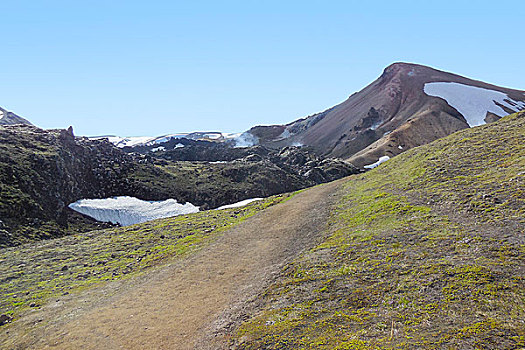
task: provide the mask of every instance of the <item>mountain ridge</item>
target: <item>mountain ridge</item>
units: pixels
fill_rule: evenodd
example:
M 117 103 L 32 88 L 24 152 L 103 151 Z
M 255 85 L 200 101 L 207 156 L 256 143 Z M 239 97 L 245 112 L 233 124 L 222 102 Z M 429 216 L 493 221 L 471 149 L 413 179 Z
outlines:
M 467 121 L 458 110 L 448 104 L 445 99 L 427 95 L 424 90 L 426 83 L 451 82 L 503 93 L 513 100 L 521 103 L 525 102 L 525 91 L 501 87 L 418 64 L 396 62 L 385 68 L 380 77 L 361 90 L 351 95 L 343 102 L 320 113 L 283 125 L 253 127 L 248 132 L 256 136 L 263 145 L 278 147 L 296 142 L 312 147 L 318 152 L 327 156 L 344 158 L 358 166 L 372 163 L 381 156 L 393 156 L 414 146 L 424 144 L 470 126 Z M 406 139 L 418 135 L 423 128 L 427 129 L 427 136 L 412 144 L 402 145 L 394 140 L 384 141 L 370 149 L 366 149 L 372 144 L 396 130 Z M 505 115 L 520 111 L 515 108 L 505 107 L 500 115 L 490 114 L 487 121 L 494 121 Z M 408 122 L 415 125 L 413 129 L 410 124 L 402 125 Z M 280 137 L 288 132 L 287 137 Z
M 27 125 L 31 125 L 33 124 L 26 119 L 19 116 L 12 112 L 8 111 L 0 106 L 0 125 L 13 125 L 20 124 Z
M 139 137 L 131 138 L 109 137 L 110 141 L 122 148 L 151 146 L 162 147 L 173 138 L 186 138 L 196 140 L 204 140 L 227 144 L 231 147 L 244 147 L 258 144 L 270 148 L 276 149 L 288 146 L 305 146 L 323 156 L 341 158 L 361 167 L 374 163 L 381 157 L 392 157 L 414 147 L 425 144 L 463 129 L 495 121 L 504 116 L 525 109 L 525 91 L 499 86 L 430 67 L 413 63 L 397 62 L 385 67 L 378 78 L 359 91 L 352 94 L 344 101 L 321 112 L 281 125 L 257 125 L 242 133 L 228 134 L 217 132 L 202 132 L 171 134 L 155 137 Z

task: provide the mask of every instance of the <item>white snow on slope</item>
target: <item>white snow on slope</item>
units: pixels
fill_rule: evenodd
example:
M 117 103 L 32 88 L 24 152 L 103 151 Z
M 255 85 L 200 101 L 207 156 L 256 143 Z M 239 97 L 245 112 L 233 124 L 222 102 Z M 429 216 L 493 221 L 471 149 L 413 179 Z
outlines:
M 90 137 L 90 139 L 100 139 L 107 138 L 109 142 L 113 143 L 116 147 L 122 148 L 127 146 L 131 147 L 135 146 L 152 144 L 156 143 L 157 137 L 144 136 L 132 137 L 108 136 L 99 136 L 95 137 Z
M 233 208 L 241 207 L 246 205 L 252 202 L 261 200 L 264 198 L 250 198 L 252 199 L 247 199 L 239 202 L 227 205 L 222 206 L 215 209 L 215 210 L 219 210 Z
M 430 96 L 440 97 L 444 99 L 464 116 L 467 122 L 471 127 L 485 124 L 485 119 L 487 112 L 491 112 L 501 117 L 509 114 L 494 102 L 495 101 L 504 106 L 516 112 L 525 109 L 525 103 L 520 101 L 515 101 L 511 99 L 504 93 L 492 90 L 457 83 L 447 82 L 435 82 L 433 83 L 426 83 L 424 87 L 424 92 Z M 510 103 L 504 100 L 510 101 Z
M 117 223 L 126 226 L 144 222 L 156 219 L 198 212 L 200 208 L 188 202 L 184 204 L 180 204 L 174 199 L 170 199 L 163 201 L 153 202 L 140 200 L 134 197 L 124 196 L 102 199 L 83 199 L 69 205 L 70 208 L 78 212 L 91 217 L 99 221 Z
M 6 116 L 4 116 L 4 112 L 0 111 L 0 119 L 2 119 Z
M 276 140 L 280 140 L 289 138 L 291 135 L 290 130 L 289 132 L 288 128 L 285 128 L 283 132 L 276 138 Z
M 235 136 L 233 139 L 235 143 L 235 148 L 250 147 L 258 144 L 258 142 L 259 142 L 257 137 L 248 132 L 244 132 Z
M 173 139 L 185 138 L 195 140 L 207 140 L 220 141 L 233 140 L 237 146 L 234 147 L 246 147 L 257 143 L 257 141 L 253 135 L 245 133 L 232 133 L 210 132 L 193 132 L 191 133 L 180 133 L 170 134 L 152 137 L 150 136 L 123 137 L 117 136 L 102 136 L 90 137 L 90 139 L 100 139 L 107 138 L 112 143 L 119 148 L 141 146 L 149 146 L 158 144 L 169 141 Z
M 363 167 L 367 169 L 371 169 L 375 168 L 384 162 L 389 160 L 391 158 L 388 156 L 383 156 L 379 158 L 377 162 L 376 162 L 372 164 L 366 165 Z

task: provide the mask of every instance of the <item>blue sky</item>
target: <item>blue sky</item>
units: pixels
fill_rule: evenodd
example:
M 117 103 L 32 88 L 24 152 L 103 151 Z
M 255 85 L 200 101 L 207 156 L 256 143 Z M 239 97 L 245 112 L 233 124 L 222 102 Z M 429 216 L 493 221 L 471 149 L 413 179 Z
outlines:
M 172 132 L 216 130 L 228 132 L 243 131 L 256 124 L 284 123 L 321 111 L 342 101 L 378 77 L 386 66 L 397 61 L 420 63 L 503 86 L 525 89 L 525 50 L 520 33 L 523 20 L 523 3 L 519 1 L 257 1 L 153 1 L 0 1 L 1 68 L 0 105 L 45 128 L 74 126 L 76 135 L 118 134 L 123 136 L 156 135 Z

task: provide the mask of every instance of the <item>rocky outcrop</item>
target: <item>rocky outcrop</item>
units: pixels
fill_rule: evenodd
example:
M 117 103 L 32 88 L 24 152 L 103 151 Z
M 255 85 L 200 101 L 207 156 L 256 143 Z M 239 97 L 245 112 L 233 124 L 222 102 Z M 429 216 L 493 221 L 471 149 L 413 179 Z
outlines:
M 243 148 L 234 148 L 227 144 L 207 141 L 198 141 L 183 139 L 177 139 L 151 146 L 127 147 L 123 149 L 131 154 L 138 153 L 157 160 L 184 161 L 200 161 L 230 163 L 224 167 L 233 168 L 243 163 L 248 163 L 271 169 L 279 169 L 288 174 L 300 176 L 301 179 L 306 179 L 310 185 L 331 181 L 360 171 L 350 163 L 336 158 L 323 158 L 306 148 L 290 146 L 275 150 L 260 146 L 255 146 Z
M 71 130 L 44 130 L 28 125 L 11 125 L 0 127 L 0 218 L 4 226 L 0 235 L 0 246 L 24 240 L 18 238 L 42 238 L 59 236 L 69 229 L 74 232 L 83 227 L 98 227 L 79 217 L 66 208 L 68 204 L 81 198 L 105 197 L 133 191 L 130 183 L 122 179 L 122 174 L 131 170 L 135 162 L 132 157 L 120 151 L 108 143 L 75 138 Z
M 263 197 L 296 190 L 352 174 L 358 170 L 350 164 L 336 159 L 322 159 L 310 152 L 294 147 L 286 148 L 280 151 L 270 151 L 263 147 L 240 148 L 222 147 L 212 147 L 208 144 L 189 140 L 183 141 L 187 146 L 175 148 L 168 152 L 152 152 L 146 148 L 143 153 L 133 152 L 127 153 L 116 147 L 105 139 L 95 140 L 74 136 L 72 128 L 65 130 L 44 130 L 28 125 L 12 125 L 0 127 L 0 246 L 14 245 L 33 240 L 56 237 L 67 234 L 98 228 L 102 225 L 68 209 L 69 204 L 83 198 L 105 198 L 115 196 L 130 196 L 145 200 L 164 200 L 172 198 L 182 203 L 189 202 L 204 209 L 209 209 L 255 197 Z M 217 162 L 201 161 L 208 160 L 221 160 Z

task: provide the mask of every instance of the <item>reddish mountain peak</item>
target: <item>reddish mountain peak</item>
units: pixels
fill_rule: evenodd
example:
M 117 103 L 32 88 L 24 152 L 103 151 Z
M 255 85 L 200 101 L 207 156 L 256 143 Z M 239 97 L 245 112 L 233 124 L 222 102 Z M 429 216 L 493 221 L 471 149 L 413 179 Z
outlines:
M 486 110 L 479 110 L 480 118 L 487 118 L 486 121 L 497 119 L 507 113 L 511 113 L 525 102 L 524 92 L 496 86 L 430 67 L 413 63 L 395 62 L 384 69 L 381 76 L 362 90 L 351 95 L 348 99 L 336 106 L 316 115 L 296 121 L 284 126 L 289 133 L 282 137 L 283 131 L 276 126 L 260 128 L 256 136 L 262 144 L 276 147 L 293 144 L 302 144 L 310 146 L 321 154 L 349 159 L 359 166 L 372 163 L 382 156 L 393 156 L 409 148 L 423 144 L 469 126 L 465 116 L 440 95 L 428 95 L 425 91 L 425 85 L 433 83 L 453 83 L 452 88 L 462 87 L 466 95 L 465 99 L 467 106 L 474 101 L 480 105 L 488 106 Z M 489 113 L 493 102 L 482 89 L 506 94 L 515 106 L 506 110 L 495 116 Z M 379 139 L 384 139 L 381 144 L 375 144 Z
M 392 72 L 396 72 L 400 70 L 404 70 L 411 69 L 417 67 L 423 67 L 420 65 L 412 63 L 400 62 L 396 62 L 391 64 L 384 69 L 384 73 Z

